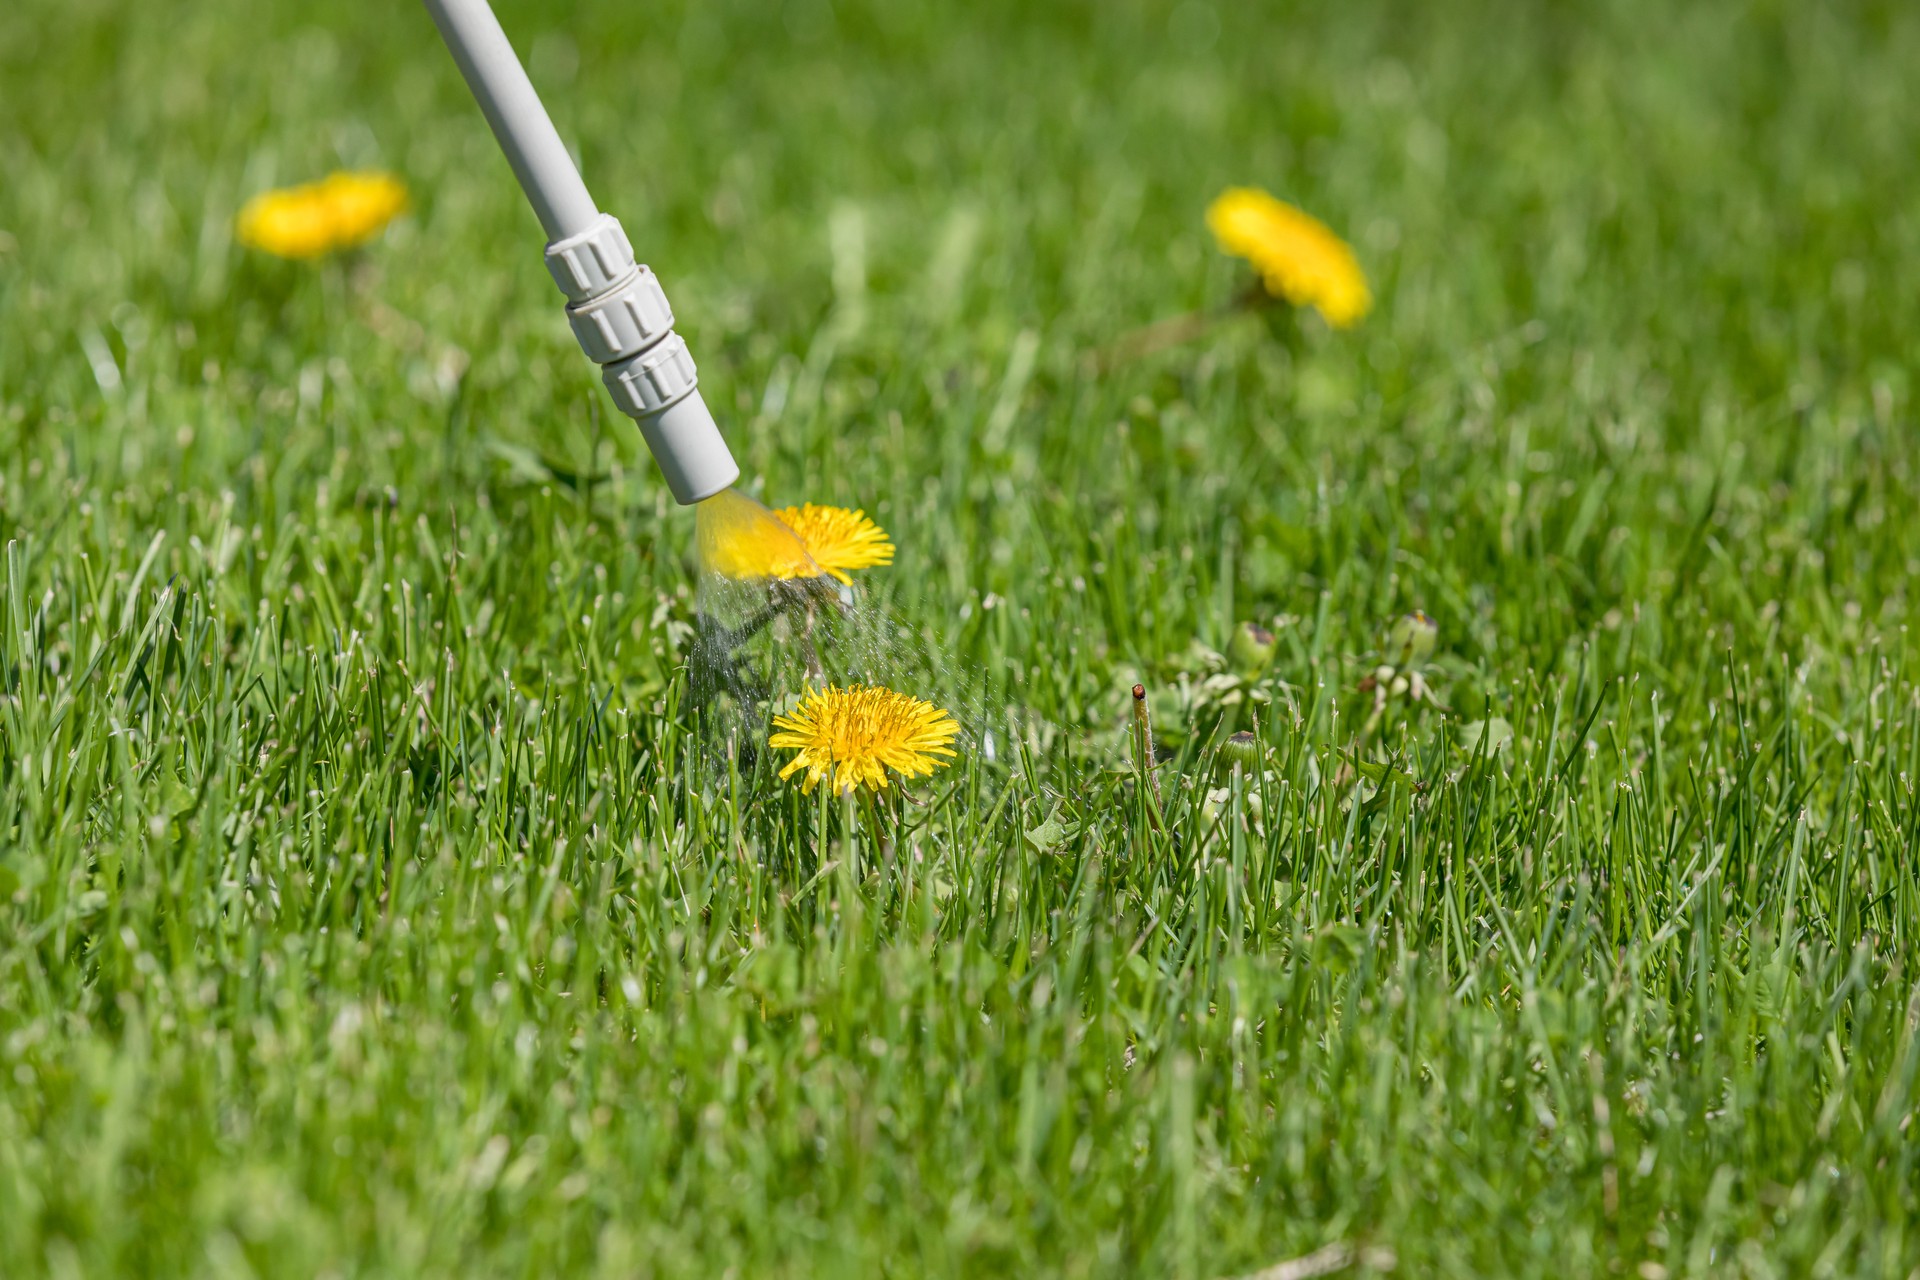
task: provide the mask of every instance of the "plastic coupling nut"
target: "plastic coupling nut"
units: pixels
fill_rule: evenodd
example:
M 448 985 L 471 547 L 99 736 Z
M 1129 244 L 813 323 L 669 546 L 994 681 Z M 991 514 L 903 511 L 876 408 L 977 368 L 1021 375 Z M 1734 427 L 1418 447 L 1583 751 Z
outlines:
M 570 305 L 567 309 L 569 323 L 584 352 L 597 364 L 606 365 L 640 353 L 670 332 L 674 322 L 671 306 L 652 271 L 642 264 L 621 284 L 605 294 Z
M 692 391 L 697 386 L 697 372 L 684 340 L 670 333 L 653 346 L 637 355 L 607 366 L 602 371 L 603 381 L 621 410 L 631 416 L 639 418 L 660 412 Z
M 545 251 L 545 261 L 551 276 L 570 302 L 580 303 L 604 293 L 623 280 L 636 266 L 634 251 L 619 221 L 604 212 L 579 233 L 549 244 Z

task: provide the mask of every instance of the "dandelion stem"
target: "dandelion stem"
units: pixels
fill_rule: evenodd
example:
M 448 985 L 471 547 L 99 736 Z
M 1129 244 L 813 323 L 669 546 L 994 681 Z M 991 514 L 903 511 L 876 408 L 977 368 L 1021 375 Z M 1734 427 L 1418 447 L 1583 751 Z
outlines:
M 1273 301 L 1258 279 L 1253 279 L 1224 305 L 1212 308 L 1201 308 L 1157 321 L 1128 332 L 1104 347 L 1095 349 L 1089 356 L 1089 362 L 1095 371 L 1106 371 L 1125 361 L 1137 359 L 1196 340 L 1220 323 L 1236 315 L 1268 305 Z
M 859 788 L 862 805 L 871 836 L 875 867 L 889 862 L 893 851 L 893 842 L 889 839 L 881 815 L 878 798 L 871 788 Z
M 737 627 L 728 628 L 721 625 L 707 613 L 700 616 L 703 626 L 711 628 L 709 639 L 718 648 L 730 653 L 762 630 L 784 611 L 788 604 L 787 600 L 777 600 Z
M 1204 335 L 1228 313 L 1216 310 L 1199 309 L 1157 321 L 1124 334 L 1118 339 L 1092 353 L 1091 363 L 1098 371 L 1110 369 L 1125 361 L 1139 358 L 1192 341 Z

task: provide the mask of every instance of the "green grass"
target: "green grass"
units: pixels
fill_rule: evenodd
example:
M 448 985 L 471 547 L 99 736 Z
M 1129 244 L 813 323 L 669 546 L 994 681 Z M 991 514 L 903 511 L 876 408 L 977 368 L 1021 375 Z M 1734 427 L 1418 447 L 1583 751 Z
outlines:
M 775 780 L 766 754 L 716 752 L 687 700 L 692 530 L 570 343 L 528 213 L 424 14 L 411 4 L 27 2 L 0 11 L 0 530 L 6 539 L 0 723 L 0 1271 L 9 1276 L 1237 1275 L 1344 1241 L 1358 1275 L 1908 1277 L 1919 1264 L 1920 695 L 1909 623 L 1920 541 L 1912 352 L 1920 326 L 1920 163 L 1910 111 L 1920 14 L 1904 3 L 1299 5 L 670 3 L 501 6 L 594 190 L 661 274 L 747 476 L 769 499 L 865 505 L 900 543 L 899 563 L 862 579 L 923 661 L 913 690 L 967 712 L 970 749 L 875 841 L 868 820 Z M 1237 287 L 1199 220 L 1218 188 L 1249 181 L 1313 209 L 1355 243 L 1379 302 L 1356 332 L 1227 322 L 1203 340 L 1096 376 L 1084 352 Z M 306 267 L 260 260 L 229 243 L 237 203 L 262 186 L 375 163 L 406 176 L 416 211 L 361 256 Z M 1416 605 L 1438 618 L 1437 706 L 1397 703 L 1345 781 L 1384 625 Z M 1240 620 L 1281 621 L 1274 665 L 1252 681 L 1205 683 Z M 1134 680 L 1154 689 L 1164 814 L 1155 820 L 1126 732 Z M 1236 782 L 1214 759 L 1218 733 L 1257 722 L 1272 762 Z M 1497 716 L 1515 736 L 1494 756 L 1461 747 L 1466 723 Z

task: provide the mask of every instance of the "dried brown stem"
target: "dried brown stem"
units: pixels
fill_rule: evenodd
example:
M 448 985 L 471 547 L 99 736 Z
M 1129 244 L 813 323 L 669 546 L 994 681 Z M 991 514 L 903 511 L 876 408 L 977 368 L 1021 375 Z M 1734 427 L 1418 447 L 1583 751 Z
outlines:
M 1132 687 L 1133 705 L 1133 720 L 1136 737 L 1139 765 L 1149 786 L 1153 802 L 1149 812 L 1156 827 L 1164 830 L 1161 820 L 1163 800 L 1155 766 L 1154 749 L 1146 691 L 1143 684 L 1136 684 Z

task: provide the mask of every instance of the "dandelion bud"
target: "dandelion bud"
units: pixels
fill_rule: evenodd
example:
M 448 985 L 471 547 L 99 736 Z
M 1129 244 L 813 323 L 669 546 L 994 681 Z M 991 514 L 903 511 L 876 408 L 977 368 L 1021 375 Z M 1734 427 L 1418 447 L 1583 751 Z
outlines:
M 1247 731 L 1240 731 L 1232 734 L 1223 742 L 1219 750 L 1221 759 L 1228 764 L 1249 768 L 1257 768 L 1262 762 L 1263 750 L 1255 734 Z
M 1395 621 L 1388 635 L 1386 646 L 1386 658 L 1397 667 L 1404 668 L 1422 663 L 1434 652 L 1437 642 L 1438 630 L 1437 623 L 1422 611 L 1417 609 Z
M 1242 674 L 1251 675 L 1262 671 L 1272 661 L 1277 649 L 1277 639 L 1274 633 L 1252 622 L 1243 622 L 1235 628 L 1228 645 L 1228 656 L 1234 668 Z

